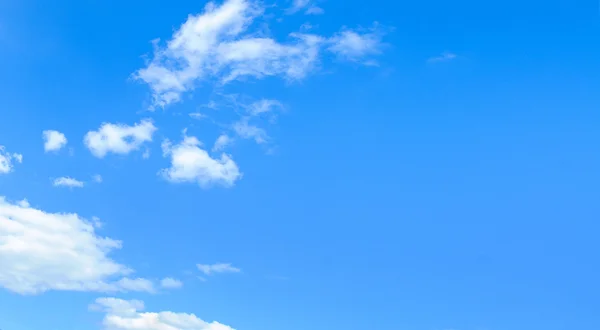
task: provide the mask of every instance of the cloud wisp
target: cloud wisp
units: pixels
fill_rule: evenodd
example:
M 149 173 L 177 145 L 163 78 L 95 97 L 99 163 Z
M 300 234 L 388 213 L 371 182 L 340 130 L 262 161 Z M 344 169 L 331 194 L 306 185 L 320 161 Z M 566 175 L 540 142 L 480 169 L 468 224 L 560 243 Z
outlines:
M 0 145 L 0 175 L 9 173 L 13 171 L 15 163 L 22 163 L 23 159 L 22 154 L 16 153 L 11 153 L 7 152 L 4 146 Z
M 78 180 L 70 177 L 60 177 L 53 180 L 53 186 L 58 187 L 81 188 L 84 187 L 84 182 Z
M 240 273 L 242 269 L 235 267 L 230 263 L 217 263 L 213 264 L 197 264 L 198 271 L 199 270 L 205 275 L 213 275 L 219 273 Z

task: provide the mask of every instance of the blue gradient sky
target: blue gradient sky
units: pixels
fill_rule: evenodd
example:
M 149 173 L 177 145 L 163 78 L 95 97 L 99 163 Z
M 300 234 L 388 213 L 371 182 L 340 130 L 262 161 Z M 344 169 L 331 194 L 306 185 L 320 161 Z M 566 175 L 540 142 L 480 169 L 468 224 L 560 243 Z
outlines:
M 11 173 L 0 175 L 0 195 L 13 202 L 27 198 L 32 207 L 48 213 L 73 212 L 85 218 L 98 217 L 105 223 L 95 234 L 123 241 L 122 248 L 110 253 L 112 259 L 136 270 L 136 275 L 156 281 L 167 276 L 180 280 L 184 287 L 152 293 L 51 290 L 31 296 L 0 287 L 0 329 L 5 330 L 63 329 L 172 329 L 168 328 L 109 328 L 101 324 L 107 313 L 87 309 L 99 297 L 143 300 L 147 312 L 193 313 L 205 321 L 217 321 L 239 330 L 527 330 L 600 329 L 599 278 L 600 154 L 600 20 L 597 1 L 464 1 L 394 2 L 379 0 L 366 2 L 331 0 L 315 3 L 325 12 L 319 15 L 291 12 L 292 2 L 265 3 L 267 9 L 250 28 L 280 41 L 309 22 L 314 33 L 329 37 L 344 29 L 377 29 L 381 34 L 380 53 L 367 56 L 378 64 L 344 60 L 324 51 L 318 65 L 304 78 L 292 82 L 278 76 L 241 79 L 223 86 L 209 79 L 183 93 L 181 101 L 151 112 L 152 89 L 131 75 L 147 65 L 155 37 L 167 42 L 189 15 L 203 12 L 203 1 L 25 1 L 0 1 L 0 146 L 24 156 Z M 243 174 L 231 187 L 170 182 L 157 173 L 171 164 L 160 149 L 163 138 L 179 143 L 184 129 L 210 147 L 224 127 L 207 120 L 195 120 L 187 114 L 202 110 L 223 124 L 235 121 L 236 110 L 204 110 L 208 101 L 225 102 L 218 95 L 235 93 L 252 99 L 276 99 L 286 107 L 273 123 L 261 122 L 271 139 L 266 145 L 240 138 L 227 150 Z M 123 155 L 93 156 L 82 138 L 105 122 L 131 125 L 149 117 L 158 129 L 146 147 L 151 157 L 142 157 L 145 148 Z M 70 142 L 57 154 L 44 153 L 42 131 L 50 129 L 64 133 Z M 195 264 L 233 264 L 242 271 L 204 276 Z M 67 176 L 87 181 L 82 189 L 52 186 L 52 178 Z M 0 222 L 0 269 L 9 262 Z M 102 175 L 102 183 L 88 183 L 94 174 Z

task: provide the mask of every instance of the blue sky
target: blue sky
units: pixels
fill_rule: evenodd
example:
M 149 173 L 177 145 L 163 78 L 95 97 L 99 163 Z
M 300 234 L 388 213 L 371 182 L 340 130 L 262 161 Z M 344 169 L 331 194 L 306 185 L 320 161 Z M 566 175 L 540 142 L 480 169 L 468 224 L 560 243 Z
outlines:
M 230 0 L 208 4 L 198 1 L 42 1 L 0 1 L 0 204 L 0 330 L 66 329 L 145 330 L 330 330 L 460 330 L 599 329 L 599 193 L 600 20 L 597 2 L 569 1 L 452 1 L 414 2 L 313 0 L 269 2 Z

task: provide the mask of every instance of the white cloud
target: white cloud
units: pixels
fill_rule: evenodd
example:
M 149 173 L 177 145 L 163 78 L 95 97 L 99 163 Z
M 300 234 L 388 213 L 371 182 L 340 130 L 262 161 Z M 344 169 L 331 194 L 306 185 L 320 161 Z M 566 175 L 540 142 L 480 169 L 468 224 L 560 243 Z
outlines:
M 94 227 L 100 229 L 98 228 L 102 228 L 104 224 L 101 221 L 99 217 L 94 216 L 91 218 L 91 222 Z
M 101 175 L 97 174 L 92 176 L 93 181 L 97 183 L 102 183 L 103 181 L 103 179 Z
M 124 300 L 116 298 L 98 298 L 90 307 L 91 310 L 101 311 L 105 313 L 103 320 L 103 327 L 107 330 L 234 330 L 233 328 L 215 321 L 211 322 L 204 321 L 193 314 L 183 313 L 178 313 L 169 311 L 157 312 L 143 312 L 144 308 L 144 302 L 137 300 Z
M 263 13 L 264 8 L 253 0 L 226 0 L 219 6 L 211 2 L 205 8 L 203 13 L 189 16 L 187 20 L 174 34 L 164 47 L 156 46 L 152 60 L 143 68 L 134 73 L 134 77 L 148 84 L 153 92 L 153 107 L 163 107 L 179 101 L 182 94 L 193 89 L 201 80 L 215 78 L 224 83 L 246 76 L 258 78 L 269 76 L 281 76 L 288 80 L 302 79 L 315 67 L 323 38 L 313 35 L 294 33 L 290 34 L 291 40 L 284 44 L 267 37 L 258 37 L 246 31 L 252 22 Z
M 428 61 L 428 62 L 433 63 L 440 62 L 444 62 L 453 60 L 457 58 L 457 55 L 453 53 L 449 52 L 443 52 L 441 55 L 429 58 Z
M 13 161 L 14 162 L 22 163 L 23 159 L 23 155 L 16 153 L 8 153 L 5 148 L 5 147 L 0 145 L 0 174 L 6 174 L 13 171 L 14 167 Z
M 310 0 L 293 0 L 291 8 L 288 9 L 288 14 L 293 14 L 305 9 L 306 9 L 304 13 L 308 15 L 316 15 L 323 14 L 324 10 L 314 4 L 314 1 Z
M 161 287 L 170 289 L 181 288 L 183 285 L 184 284 L 180 281 L 176 279 L 168 277 L 161 280 L 160 285 L 161 283 Z
M 127 278 L 122 278 L 115 283 L 117 287 L 121 289 L 126 291 L 147 292 L 155 292 L 154 285 L 150 280 L 142 278 L 137 278 L 133 279 Z
M 0 286 L 8 290 L 21 294 L 37 294 L 50 290 L 113 292 L 118 291 L 153 291 L 152 287 L 147 280 L 127 278 L 133 271 L 129 268 L 111 259 L 109 255 L 113 250 L 120 249 L 122 245 L 120 241 L 96 235 L 94 224 L 73 213 L 51 213 L 31 207 L 26 200 L 15 203 L 10 203 L 0 196 L 0 266 Z
M 269 113 L 273 111 L 278 108 L 282 110 L 283 106 L 280 101 L 269 99 L 262 99 L 255 102 L 250 105 L 248 111 L 250 115 L 257 116 L 265 113 Z
M 67 143 L 67 139 L 64 134 L 58 131 L 54 130 L 45 130 L 42 134 L 44 142 L 44 148 L 45 152 L 57 151 L 64 147 Z
M 248 123 L 248 118 L 243 118 L 239 121 L 234 123 L 232 127 L 235 132 L 243 139 L 254 139 L 256 143 L 261 144 L 266 143 L 269 138 L 264 130 L 256 126 L 252 125 Z
M 343 59 L 351 61 L 359 61 L 363 58 L 370 55 L 375 55 L 381 53 L 382 44 L 381 40 L 382 36 L 381 32 L 375 27 L 368 32 L 362 33 L 347 29 L 345 29 L 336 34 L 328 40 L 329 44 L 328 50 L 336 54 Z
M 233 141 L 233 139 L 227 135 L 223 134 L 219 136 L 215 142 L 213 147 L 212 150 L 214 152 L 223 150 L 224 148 L 230 145 Z
M 144 120 L 131 126 L 123 124 L 116 124 L 106 123 L 102 124 L 98 131 L 89 131 L 85 136 L 84 143 L 94 156 L 101 158 L 110 152 L 117 154 L 126 154 L 132 151 L 137 150 L 145 143 L 152 141 L 152 135 L 157 129 L 149 118 Z
M 70 177 L 62 177 L 58 178 L 53 181 L 53 185 L 56 187 L 61 187 L 59 186 L 66 187 L 72 187 L 70 188 L 76 187 L 80 188 L 84 186 L 84 182 L 75 179 Z
M 324 10 L 320 7 L 316 6 L 313 5 L 306 10 L 305 14 L 310 15 L 319 15 L 324 14 Z
M 199 112 L 192 112 L 194 113 L 189 113 L 189 116 L 194 119 L 202 119 L 207 117 L 206 115 Z
M 229 263 L 218 263 L 214 264 L 197 264 L 197 268 L 203 273 L 206 275 L 211 275 L 217 273 L 238 273 L 242 271 L 238 268 L 234 267 Z
M 175 183 L 184 182 L 195 182 L 203 187 L 207 187 L 213 184 L 220 184 L 227 187 L 232 186 L 237 180 L 241 178 L 241 174 L 237 165 L 228 155 L 223 153 L 220 158 L 212 158 L 207 151 L 201 148 L 202 144 L 197 138 L 193 137 L 184 136 L 182 143 L 172 145 L 167 139 L 162 145 L 164 155 L 171 157 L 171 167 L 167 169 L 163 169 L 161 173 L 167 180 Z

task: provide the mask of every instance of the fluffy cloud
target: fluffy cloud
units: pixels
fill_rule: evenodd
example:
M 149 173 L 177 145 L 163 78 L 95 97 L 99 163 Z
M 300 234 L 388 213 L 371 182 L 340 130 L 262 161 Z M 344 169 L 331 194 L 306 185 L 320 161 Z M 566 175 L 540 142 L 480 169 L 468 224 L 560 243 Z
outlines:
M 172 145 L 168 140 L 164 142 L 162 146 L 164 155 L 171 157 L 171 164 L 170 168 L 164 169 L 160 172 L 168 181 L 176 183 L 183 182 L 194 182 L 203 187 L 207 187 L 213 184 L 220 184 L 224 186 L 232 186 L 241 176 L 238 166 L 228 155 L 223 153 L 220 158 L 212 158 L 207 151 L 201 148 L 202 146 L 201 142 L 195 137 L 184 136 L 183 141 L 178 144 Z
M 98 298 L 90 307 L 91 310 L 104 312 L 103 327 L 107 330 L 211 330 L 234 330 L 233 328 L 215 321 L 210 323 L 202 320 L 193 314 L 170 312 L 172 311 L 154 312 L 143 312 L 144 308 L 144 302 L 137 300 L 125 300 L 114 298 Z
M 157 129 L 149 118 L 144 120 L 131 126 L 123 124 L 117 124 L 105 123 L 96 131 L 91 131 L 86 134 L 84 138 L 84 143 L 94 156 L 101 158 L 110 152 L 117 154 L 127 154 L 132 151 L 140 149 L 144 143 L 152 141 L 152 135 Z
M 238 273 L 242 271 L 238 268 L 234 267 L 229 263 L 218 263 L 214 264 L 197 264 L 197 268 L 203 273 L 206 275 L 211 275 L 217 273 Z
M 183 285 L 184 284 L 180 281 L 176 279 L 168 277 L 169 278 L 166 278 L 162 279 L 160 283 L 161 287 L 169 289 L 181 288 Z
M 290 33 L 286 42 L 280 42 L 268 37 L 249 32 L 249 28 L 256 18 L 261 16 L 265 9 L 256 0 L 226 0 L 219 6 L 212 2 L 208 3 L 202 13 L 189 16 L 163 47 L 156 42 L 153 56 L 146 66 L 132 74 L 135 78 L 148 84 L 153 93 L 153 107 L 162 107 L 180 101 L 182 94 L 193 89 L 203 80 L 214 79 L 224 83 L 245 77 L 263 78 L 269 76 L 279 76 L 289 81 L 302 79 L 318 66 L 320 50 L 328 43 L 328 39 L 314 34 Z M 369 53 L 377 46 L 375 34 L 362 35 L 348 30 L 333 38 L 330 50 L 346 57 Z M 316 14 L 320 10 L 315 7 L 311 11 Z
M 0 145 L 0 174 L 6 174 L 14 170 L 14 166 L 13 162 L 15 162 L 22 163 L 23 157 L 21 154 L 15 153 L 8 153 L 5 148 L 5 147 Z
M 53 185 L 56 187 L 69 187 L 71 188 L 76 187 L 80 188 L 84 186 L 84 182 L 75 179 L 70 177 L 61 177 L 59 178 L 58 178 L 53 181 Z
M 42 135 L 44 142 L 44 148 L 45 152 L 57 151 L 64 147 L 67 143 L 67 139 L 64 134 L 58 131 L 54 130 L 44 130 Z
M 19 294 L 36 294 L 51 290 L 88 291 L 110 292 L 121 291 L 153 291 L 152 282 L 141 278 L 132 279 L 125 277 L 133 273 L 131 269 L 111 259 L 109 255 L 114 249 L 120 249 L 122 245 L 120 241 L 96 235 L 94 224 L 73 213 L 51 213 L 31 207 L 26 200 L 12 204 L 0 196 L 0 266 L 0 286 Z

